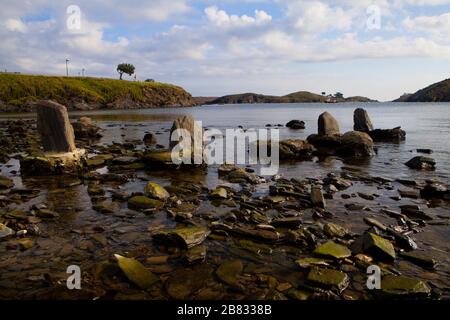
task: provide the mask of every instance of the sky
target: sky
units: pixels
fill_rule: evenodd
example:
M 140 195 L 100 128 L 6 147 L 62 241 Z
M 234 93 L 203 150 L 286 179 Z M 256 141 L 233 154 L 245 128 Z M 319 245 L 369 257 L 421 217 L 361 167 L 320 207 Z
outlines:
M 64 75 L 66 71 L 65 59 L 69 59 L 69 75 L 78 75 L 84 68 L 86 76 L 117 77 L 116 65 L 123 62 L 132 63 L 136 68 L 136 76 L 140 81 L 149 78 L 182 86 L 195 96 L 218 96 L 236 93 L 252 92 L 264 94 L 281 95 L 303 90 L 331 94 L 341 91 L 346 96 L 360 95 L 383 101 L 392 100 L 407 92 L 414 92 L 435 82 L 450 78 L 450 0 L 246 0 L 198 1 L 184 0 L 2 0 L 0 4 L 0 70 L 36 74 Z

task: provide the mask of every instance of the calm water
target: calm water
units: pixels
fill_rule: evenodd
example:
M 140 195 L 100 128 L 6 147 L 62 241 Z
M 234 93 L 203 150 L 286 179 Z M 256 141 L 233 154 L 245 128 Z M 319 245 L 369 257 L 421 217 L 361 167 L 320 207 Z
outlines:
M 174 118 L 181 114 L 189 114 L 198 120 L 202 121 L 205 127 L 212 127 L 220 129 L 235 128 L 240 125 L 246 128 L 264 128 L 266 124 L 286 124 L 289 120 L 296 119 L 306 121 L 306 130 L 291 130 L 287 128 L 281 128 L 280 133 L 281 138 L 297 138 L 306 139 L 308 135 L 317 132 L 317 118 L 323 111 L 329 111 L 339 122 L 342 133 L 353 129 L 353 112 L 355 108 L 362 107 L 366 108 L 371 118 L 375 128 L 381 128 L 385 129 L 400 126 L 406 131 L 407 135 L 406 141 L 399 144 L 385 143 L 377 143 L 378 155 L 363 164 L 359 164 L 359 168 L 373 175 L 380 175 L 394 178 L 425 179 L 435 178 L 444 181 L 450 182 L 450 103 L 379 103 L 375 104 L 351 103 L 344 104 L 253 104 L 214 106 L 206 106 L 191 108 L 128 110 L 100 111 L 85 113 L 74 113 L 73 116 L 86 114 L 99 121 L 102 126 L 109 126 L 108 133 L 102 141 L 106 143 L 116 141 L 120 142 L 129 139 L 142 139 L 144 131 L 160 131 L 158 142 L 162 144 L 167 144 L 168 138 L 167 130 L 171 125 Z M 415 156 L 417 148 L 428 148 L 434 151 L 431 156 L 437 161 L 437 171 L 425 173 L 411 170 L 403 164 Z M 293 164 L 285 164 L 280 171 L 294 171 L 298 175 L 319 175 L 330 166 L 340 166 L 339 162 L 314 164 L 306 162 Z M 119 132 L 119 127 L 112 127 L 118 122 L 127 127 L 126 136 L 121 136 L 123 129 Z

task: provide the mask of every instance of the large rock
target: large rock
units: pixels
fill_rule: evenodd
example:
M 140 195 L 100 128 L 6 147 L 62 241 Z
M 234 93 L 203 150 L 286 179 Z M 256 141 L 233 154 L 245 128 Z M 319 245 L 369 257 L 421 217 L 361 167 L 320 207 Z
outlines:
M 72 123 L 72 124 L 74 131 L 75 137 L 78 139 L 92 139 L 99 138 L 102 136 L 99 132 L 101 129 L 98 125 L 89 118 L 87 117 L 80 117 L 77 122 Z
M 37 129 L 41 137 L 41 141 L 45 152 L 52 152 L 57 153 L 72 152 L 76 150 L 74 138 L 74 132 L 71 124 L 70 123 L 66 107 L 53 101 L 41 101 L 36 104 L 37 110 Z
M 330 241 L 318 246 L 314 251 L 314 253 L 322 256 L 331 257 L 337 259 L 343 259 L 351 256 L 351 251 L 345 246 L 336 243 L 332 241 Z
M 203 152 L 203 130 L 198 124 L 192 116 L 184 116 L 176 119 L 173 123 L 172 127 L 170 131 L 170 138 L 174 132 L 179 129 L 184 129 L 189 133 L 190 137 L 190 142 L 186 141 L 169 141 L 170 149 L 172 149 L 176 146 L 179 145 L 183 146 L 183 150 L 187 150 L 190 145 L 192 160 L 196 155 L 202 158 Z
M 154 241 L 162 245 L 179 247 L 183 249 L 188 249 L 200 244 L 207 238 L 210 233 L 209 229 L 202 227 L 192 226 L 194 227 L 188 227 L 171 230 L 163 230 L 159 231 L 152 236 Z
M 306 158 L 310 157 L 315 149 L 313 145 L 309 144 L 307 141 L 298 139 L 289 139 L 287 140 L 280 141 L 279 146 L 279 156 L 281 160 L 292 159 Z
M 340 293 L 341 292 L 346 289 L 349 284 L 349 277 L 343 272 L 338 270 L 317 268 L 318 267 L 313 267 L 310 271 L 308 275 L 306 280 L 308 284 L 329 290 L 332 290 Z
M 396 257 L 396 255 L 394 247 L 390 241 L 370 232 L 365 232 L 360 238 L 356 239 L 352 246 L 352 251 L 355 253 L 366 253 L 377 259 L 381 261 L 389 262 L 393 262 Z
M 368 133 L 373 140 L 377 142 L 389 141 L 398 142 L 402 141 L 406 139 L 406 132 L 399 127 L 395 127 L 397 128 L 389 129 L 377 129 L 369 131 Z
M 374 155 L 373 141 L 367 133 L 356 131 L 351 131 L 344 134 L 341 138 L 341 144 L 336 151 L 337 154 L 344 157 L 369 157 Z
M 160 200 L 165 200 L 170 197 L 170 195 L 168 191 L 163 187 L 158 184 L 153 182 L 149 182 L 146 186 L 144 190 L 144 192 L 148 197 Z
M 416 156 L 404 164 L 413 169 L 422 170 L 435 170 L 435 167 L 436 163 L 434 159 L 427 157 L 420 156 Z
M 338 135 L 340 134 L 340 130 L 339 125 L 337 121 L 330 113 L 326 112 L 324 112 L 319 116 L 318 121 L 318 134 L 321 135 Z
M 300 120 L 291 120 L 286 124 L 286 128 L 287 127 L 291 129 L 305 129 L 305 122 Z
M 361 108 L 357 108 L 354 112 L 354 130 L 356 131 L 360 131 L 367 132 L 373 130 L 373 126 L 370 118 L 366 110 Z
M 400 297 L 409 299 L 414 298 L 423 298 L 427 297 L 431 294 L 431 290 L 425 283 L 420 280 L 416 278 L 412 278 L 403 276 L 387 275 L 382 277 L 381 284 L 381 293 L 385 296 L 392 298 L 400 298 Z

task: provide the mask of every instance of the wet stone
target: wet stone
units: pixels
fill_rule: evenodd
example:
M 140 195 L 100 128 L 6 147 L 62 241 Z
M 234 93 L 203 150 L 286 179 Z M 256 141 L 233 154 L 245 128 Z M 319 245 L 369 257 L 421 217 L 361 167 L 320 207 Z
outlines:
M 115 257 L 117 260 L 119 266 L 129 280 L 134 283 L 140 288 L 145 290 L 150 288 L 153 284 L 160 279 L 150 271 L 143 266 L 140 262 L 132 258 L 127 258 L 116 254 Z
M 435 167 L 436 163 L 434 159 L 428 157 L 418 156 L 416 156 L 404 164 L 413 169 L 420 170 L 435 170 Z
M 393 297 L 412 298 L 421 298 L 428 297 L 431 292 L 430 288 L 422 281 L 416 278 L 412 278 L 403 276 L 387 275 L 382 277 L 381 286 L 381 292 L 385 295 Z
M 14 235 L 15 234 L 14 230 L 13 230 L 5 225 L 1 223 L 0 224 L 0 239 L 4 239 Z
M 367 253 L 376 258 L 382 261 L 392 262 L 396 257 L 396 255 L 394 247 L 390 241 L 383 238 L 375 234 L 368 232 L 367 231 L 364 235 L 355 241 L 353 249 L 354 247 L 357 252 L 359 248 L 362 252 Z
M 199 245 L 189 249 L 186 253 L 186 259 L 189 264 L 195 263 L 202 262 L 205 260 L 207 252 L 207 247 L 203 245 Z
M 137 196 L 130 198 L 128 201 L 128 207 L 131 209 L 142 210 L 151 209 L 155 209 L 159 208 L 163 206 L 163 203 L 160 201 L 155 199 L 151 199 L 145 196 Z
M 401 254 L 401 257 L 419 266 L 429 270 L 435 270 L 437 265 L 437 262 L 433 259 L 416 252 L 405 252 Z
M 203 227 L 187 227 L 171 230 L 165 230 L 159 231 L 153 235 L 154 241 L 163 245 L 170 246 L 180 247 L 184 249 L 188 249 L 200 244 L 207 238 L 210 232 L 207 228 Z
M 325 200 L 322 191 L 322 187 L 319 185 L 313 185 L 311 188 L 311 200 L 314 206 L 321 208 L 325 208 L 326 204 L 325 205 Z
M 331 265 L 329 263 L 330 261 L 324 259 L 311 257 L 312 258 L 304 258 L 296 260 L 296 264 L 301 268 L 305 269 L 310 268 L 316 266 L 327 266 Z
M 144 190 L 145 195 L 151 198 L 162 200 L 165 200 L 170 197 L 170 195 L 168 191 L 163 187 L 158 184 L 153 182 L 149 182 L 146 186 Z
M 314 251 L 314 253 L 318 255 L 325 256 L 337 259 L 341 259 L 346 258 L 351 256 L 351 251 L 346 247 L 342 245 L 336 243 L 332 241 L 330 241 L 318 246 Z
M 210 199 L 226 199 L 228 195 L 226 188 L 220 187 L 214 190 L 210 191 L 208 195 Z
M 321 288 L 328 289 L 338 292 L 341 292 L 346 289 L 349 283 L 349 278 L 344 272 L 336 270 L 330 269 L 323 269 L 315 267 L 310 270 L 310 271 L 307 277 L 307 282 L 313 286 L 317 286 Z
M 333 223 L 326 223 L 324 226 L 323 230 L 326 235 L 330 237 L 336 237 L 340 238 L 345 237 L 348 233 L 349 235 L 349 231 L 343 227 Z
M 225 283 L 235 288 L 239 288 L 240 289 L 242 288 L 238 281 L 238 276 L 242 273 L 243 269 L 243 264 L 241 260 L 234 260 L 230 261 L 227 261 L 221 264 L 217 270 L 216 269 L 216 273 L 219 279 Z

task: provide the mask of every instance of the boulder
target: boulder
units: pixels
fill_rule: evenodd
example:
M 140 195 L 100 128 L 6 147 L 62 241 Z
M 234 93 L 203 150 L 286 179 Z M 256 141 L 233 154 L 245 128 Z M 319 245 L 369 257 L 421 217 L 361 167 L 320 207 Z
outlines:
M 354 111 L 354 130 L 357 131 L 367 132 L 373 130 L 373 126 L 370 118 L 366 110 L 361 108 L 359 108 Z
M 157 143 L 157 139 L 155 135 L 152 133 L 148 133 L 144 135 L 143 141 L 145 144 L 146 145 L 153 145 Z
M 420 156 L 416 156 L 404 164 L 413 169 L 422 170 L 435 170 L 435 167 L 436 163 L 434 159 L 428 157 Z
M 399 127 L 395 127 L 397 128 L 389 129 L 376 129 L 368 132 L 368 133 L 373 140 L 377 142 L 380 141 L 380 142 L 387 141 L 399 142 L 405 140 L 406 136 L 406 132 Z
M 326 112 L 324 112 L 319 116 L 318 121 L 318 134 L 321 135 L 338 135 L 340 134 L 340 130 L 339 125 L 337 121 L 330 113 Z
M 191 150 L 191 157 L 193 160 L 197 157 L 203 157 L 203 130 L 200 126 L 195 120 L 192 116 L 184 116 L 176 119 L 173 123 L 172 127 L 170 131 L 170 136 L 171 138 L 177 129 L 186 130 L 186 133 L 189 133 L 190 137 L 190 141 L 173 141 L 170 139 L 169 145 L 171 150 L 178 145 L 183 147 L 183 150 Z
M 337 148 L 336 152 L 339 156 L 346 157 L 369 157 L 374 155 L 373 141 L 367 133 L 356 131 L 352 131 L 344 134 L 341 138 L 341 145 Z
M 279 146 L 279 156 L 281 160 L 293 159 L 306 158 L 310 157 L 315 149 L 313 145 L 309 144 L 307 141 L 298 139 L 289 139 L 287 140 L 280 141 Z
M 76 150 L 74 138 L 74 132 L 71 124 L 70 123 L 66 107 L 53 101 L 45 100 L 46 101 L 41 101 L 36 104 L 37 112 L 37 129 L 41 137 L 41 142 L 45 152 L 53 152 L 57 153 L 72 152 Z
M 305 123 L 304 121 L 296 120 L 291 120 L 286 124 L 286 128 L 287 127 L 291 129 L 305 129 Z
M 75 138 L 78 139 L 82 139 L 99 138 L 103 136 L 98 132 L 102 129 L 94 122 L 93 122 L 91 118 L 85 117 L 80 117 L 77 122 L 72 123 L 73 128 L 74 130 Z
M 313 134 L 307 137 L 307 141 L 322 152 L 323 150 L 327 150 L 331 153 L 333 153 L 335 149 L 339 147 L 341 144 L 341 135 L 323 135 Z
M 34 176 L 45 176 L 69 174 L 67 175 L 83 173 L 88 166 L 87 161 L 87 152 L 83 149 L 77 149 L 72 152 L 58 153 L 46 153 L 42 155 L 36 155 L 38 156 L 30 155 L 26 156 L 20 160 L 21 173 L 25 175 Z
M 428 199 L 435 198 L 445 199 L 450 200 L 450 190 L 446 185 L 436 182 L 428 182 L 420 191 L 420 192 L 421 197 Z M 0 183 L 1 185 L 1 180 Z

